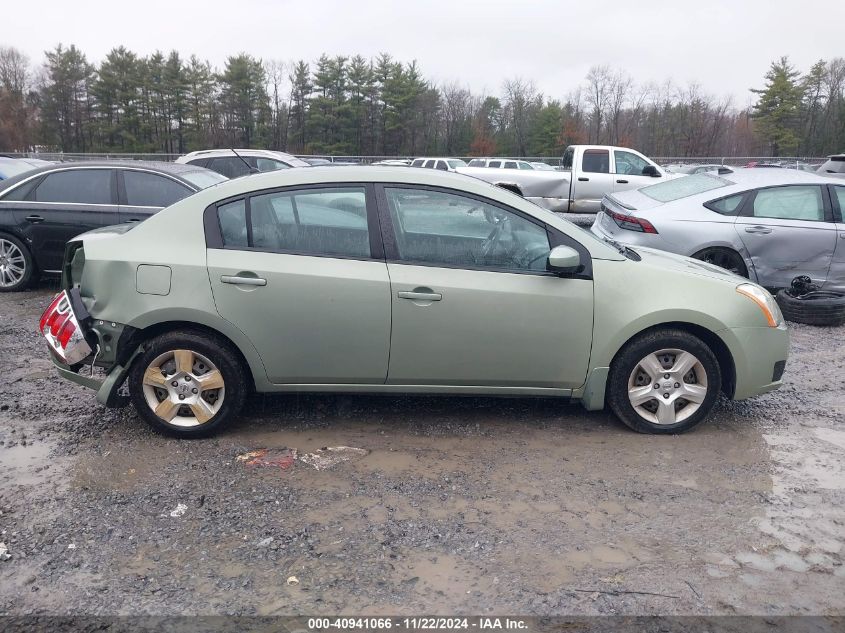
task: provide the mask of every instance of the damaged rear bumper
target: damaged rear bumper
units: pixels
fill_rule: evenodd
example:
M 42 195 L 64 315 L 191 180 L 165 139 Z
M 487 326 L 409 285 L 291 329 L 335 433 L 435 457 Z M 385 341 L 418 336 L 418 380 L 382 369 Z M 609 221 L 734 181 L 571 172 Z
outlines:
M 50 354 L 52 361 L 61 377 L 97 392 L 96 400 L 107 407 L 116 408 L 125 406 L 129 403 L 128 396 L 120 392 L 126 378 L 133 359 L 142 351 L 140 347 L 131 357 L 125 365 L 116 364 L 109 369 L 104 378 L 81 374 L 62 362 L 55 354 Z

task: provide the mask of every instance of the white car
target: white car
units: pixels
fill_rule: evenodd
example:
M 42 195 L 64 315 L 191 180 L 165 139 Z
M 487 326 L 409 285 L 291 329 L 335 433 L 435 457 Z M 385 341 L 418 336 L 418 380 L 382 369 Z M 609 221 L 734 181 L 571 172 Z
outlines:
M 414 159 L 409 166 L 414 167 L 421 167 L 453 172 L 460 168 L 466 167 L 467 165 L 463 160 L 454 158 L 436 157 L 424 157 Z
M 216 149 L 195 151 L 180 157 L 174 162 L 200 166 L 217 172 L 231 179 L 255 173 L 272 171 L 297 167 L 310 167 L 309 163 L 289 154 L 279 151 L 255 149 Z
M 469 161 L 468 167 L 475 167 L 496 168 L 505 169 L 513 169 L 532 170 L 535 168 L 527 161 L 514 159 L 500 158 L 475 158 Z

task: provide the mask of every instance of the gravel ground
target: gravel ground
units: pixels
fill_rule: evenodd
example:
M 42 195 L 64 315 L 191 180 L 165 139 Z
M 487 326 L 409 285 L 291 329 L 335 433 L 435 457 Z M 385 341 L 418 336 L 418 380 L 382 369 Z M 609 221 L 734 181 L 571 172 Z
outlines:
M 97 405 L 92 393 L 56 377 L 36 329 L 36 320 L 54 290 L 45 286 L 27 293 L 0 296 L 0 347 L 7 371 L 0 407 L 0 537 L 12 557 L 0 563 L 0 614 L 478 614 L 842 614 L 845 610 L 845 395 L 844 328 L 792 327 L 792 353 L 782 390 L 744 403 L 720 402 L 710 422 L 681 437 L 651 437 L 628 432 L 607 413 L 588 413 L 578 405 L 546 400 L 311 396 L 253 397 L 239 423 L 212 440 L 178 441 L 154 435 L 130 409 L 109 410 Z M 237 457 L 251 450 L 296 448 L 300 456 L 326 446 L 356 446 L 370 452 L 321 471 L 297 459 L 290 468 L 249 466 Z

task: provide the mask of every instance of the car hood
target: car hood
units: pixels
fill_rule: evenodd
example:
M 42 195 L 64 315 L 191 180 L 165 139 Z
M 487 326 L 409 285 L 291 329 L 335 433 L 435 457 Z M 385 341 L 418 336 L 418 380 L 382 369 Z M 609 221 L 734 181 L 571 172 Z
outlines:
M 748 283 L 748 279 L 737 275 L 723 268 L 695 259 L 651 248 L 637 246 L 633 250 L 641 256 L 643 262 L 650 266 L 656 267 L 660 269 L 695 275 L 723 281 L 733 284 Z

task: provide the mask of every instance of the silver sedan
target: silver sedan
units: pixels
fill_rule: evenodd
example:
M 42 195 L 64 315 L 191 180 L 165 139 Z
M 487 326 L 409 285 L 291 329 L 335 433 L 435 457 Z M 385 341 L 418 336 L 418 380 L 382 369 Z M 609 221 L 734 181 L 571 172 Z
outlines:
M 699 174 L 634 190 L 605 196 L 592 228 L 593 233 L 607 240 L 659 249 L 693 257 L 723 267 L 769 288 L 787 287 L 796 275 L 807 275 L 827 289 L 845 292 L 845 225 L 842 218 L 845 205 L 845 186 L 833 179 L 800 171 L 779 169 L 723 170 L 717 173 Z

